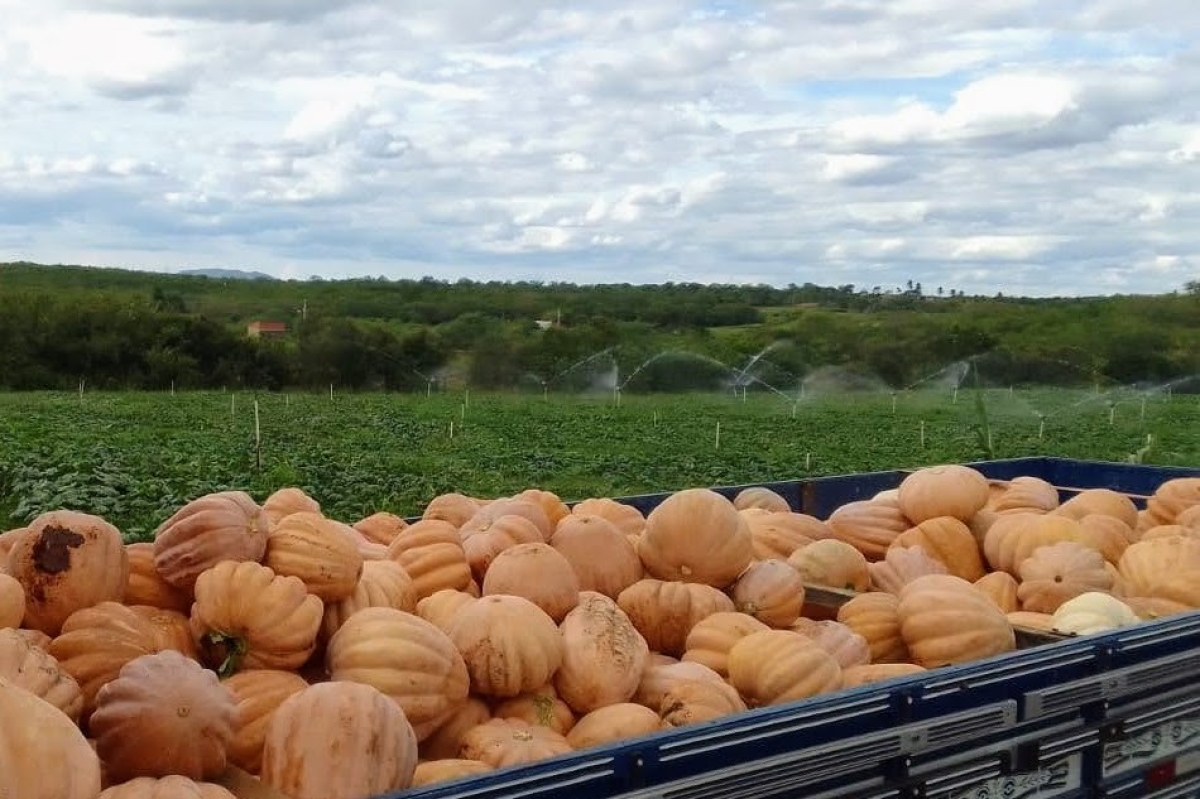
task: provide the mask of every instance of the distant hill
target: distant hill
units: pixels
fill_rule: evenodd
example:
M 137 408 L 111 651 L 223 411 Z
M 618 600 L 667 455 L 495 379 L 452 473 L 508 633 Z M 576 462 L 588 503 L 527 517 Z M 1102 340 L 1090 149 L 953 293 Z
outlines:
M 194 276 L 218 279 L 253 280 L 268 280 L 273 281 L 277 278 L 267 274 L 255 271 L 247 271 L 235 269 L 189 269 L 180 271 L 176 274 L 188 276 Z

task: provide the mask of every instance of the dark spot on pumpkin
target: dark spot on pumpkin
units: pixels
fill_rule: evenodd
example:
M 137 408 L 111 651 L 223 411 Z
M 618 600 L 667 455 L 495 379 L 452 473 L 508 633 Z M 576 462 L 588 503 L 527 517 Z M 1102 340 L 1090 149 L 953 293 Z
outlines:
M 85 540 L 82 535 L 62 527 L 48 526 L 40 534 L 32 549 L 32 563 L 39 571 L 49 574 L 58 574 L 70 569 L 70 550 L 83 544 Z

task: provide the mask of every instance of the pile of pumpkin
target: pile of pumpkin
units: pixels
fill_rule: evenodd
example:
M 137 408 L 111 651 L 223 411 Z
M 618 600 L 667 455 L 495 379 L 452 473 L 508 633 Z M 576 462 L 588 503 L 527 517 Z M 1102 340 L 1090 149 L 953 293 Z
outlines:
M 841 506 L 825 520 L 791 511 L 778 494 L 749 488 L 732 501 L 704 488 L 674 492 L 648 515 L 611 499 L 593 498 L 569 507 L 551 492 L 534 489 L 490 502 L 452 493 L 433 498 L 417 523 L 380 512 L 350 525 L 324 516 L 317 501 L 295 488 L 281 489 L 260 505 L 244 492 L 200 496 L 162 523 L 151 543 L 123 544 L 119 531 L 100 517 L 58 510 L 0 536 L 0 795 L 30 799 L 165 799 L 178 797 L 283 796 L 292 799 L 358 799 L 552 757 L 559 754 L 1013 650 L 1016 626 L 1088 633 L 1200 607 L 1200 477 L 1165 481 L 1140 511 L 1127 496 L 1103 488 L 1083 491 L 1061 504 L 1056 487 L 1032 476 L 993 482 L 966 466 L 917 469 L 892 491 Z M 840 608 L 807 603 L 817 585 L 855 592 Z

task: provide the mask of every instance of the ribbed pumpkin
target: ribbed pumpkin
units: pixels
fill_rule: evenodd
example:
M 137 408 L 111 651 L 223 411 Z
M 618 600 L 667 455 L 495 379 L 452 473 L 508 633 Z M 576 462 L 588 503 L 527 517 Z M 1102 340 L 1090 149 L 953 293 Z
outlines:
M 537 530 L 542 541 L 548 541 L 553 533 L 554 527 L 545 511 L 537 501 L 508 497 L 494 500 L 480 507 L 478 511 L 460 527 L 460 530 L 483 530 L 488 528 L 490 522 L 505 516 L 518 516 L 531 523 Z
M 549 544 L 542 542 L 516 545 L 501 552 L 488 568 L 481 585 L 482 595 L 504 594 L 523 597 L 538 606 L 557 623 L 561 621 L 579 602 L 580 594 L 579 580 L 570 561 Z
M 290 696 L 307 688 L 309 684 L 295 672 L 266 669 L 257 669 L 238 673 L 222 682 L 235 702 L 234 735 L 227 748 L 229 762 L 253 774 L 259 773 L 261 767 L 262 749 L 268 722 L 279 705 Z
M 645 516 L 635 507 L 622 503 L 610 498 L 588 498 L 574 505 L 571 510 L 572 514 L 583 516 L 593 515 L 598 516 L 612 523 L 622 534 L 636 536 L 640 535 L 643 531 L 645 526 Z M 559 526 L 564 522 L 560 519 Z
M 897 595 L 884 592 L 874 591 L 853 597 L 839 608 L 836 619 L 867 640 L 873 663 L 899 663 L 909 660 L 908 648 L 901 634 L 898 612 L 899 600 Z
M 882 560 L 894 539 L 912 525 L 895 502 L 873 499 L 846 503 L 834 510 L 827 522 L 835 537 L 855 547 L 870 561 Z
M 1058 513 L 1048 514 L 1016 513 L 1000 517 L 987 533 L 984 543 L 985 558 L 994 570 L 1002 570 L 1017 576 L 1020 563 L 1038 548 L 1064 541 L 1084 542 L 1086 536 L 1080 523 L 1067 515 Z
M 485 763 L 495 768 L 501 768 L 535 762 L 570 752 L 571 748 L 565 737 L 546 727 L 533 725 L 517 720 L 493 719 L 468 731 L 463 737 L 460 754 L 464 758 Z
M 83 734 L 70 718 L 48 702 L 0 677 L 0 796 L 16 799 L 96 799 L 101 789 L 101 771 L 99 758 Z
M 927 671 L 924 667 L 915 664 L 905 663 L 879 663 L 877 664 L 865 664 L 853 666 L 843 669 L 842 676 L 842 689 L 848 689 L 882 681 L 907 677 Z
M 200 782 L 178 775 L 171 775 L 162 778 L 140 777 L 107 788 L 100 794 L 99 799 L 237 799 L 236 795 L 216 783 Z
M 227 763 L 227 748 L 233 737 L 236 712 L 233 698 L 214 674 L 180 653 L 169 650 L 133 659 L 123 667 L 115 680 L 104 685 L 97 694 L 95 711 L 90 718 L 89 725 L 108 778 L 119 781 L 143 776 L 160 777 L 176 774 L 197 780 L 214 778 L 224 773 Z
M 581 593 L 578 606 L 566 615 L 559 628 L 563 646 L 563 658 L 554 679 L 559 695 L 576 713 L 586 714 L 605 706 L 628 701 L 636 692 L 649 655 L 649 647 L 630 619 L 615 601 L 599 593 L 586 591 Z
M 485 763 L 455 757 L 435 760 L 423 760 L 417 763 L 411 784 L 412 788 L 422 787 L 483 774 L 492 771 L 492 767 Z
M 317 513 L 302 512 L 291 514 L 279 520 L 269 534 L 263 563 L 279 575 L 297 577 L 303 582 L 308 592 L 326 602 L 336 602 L 347 598 L 353 594 L 363 568 L 363 558 L 354 542 L 336 528 L 329 520 Z
M 853 546 L 841 540 L 831 538 L 815 541 L 796 550 L 788 559 L 788 564 L 798 572 L 805 583 L 861 592 L 868 590 L 870 583 L 868 563 L 864 555 Z
M 970 467 L 957 464 L 950 464 L 921 468 L 906 476 L 898 487 L 897 502 L 904 515 L 915 525 L 934 517 L 949 516 L 964 521 L 969 519 L 986 505 L 991 495 L 988 481 L 981 473 Z
M 728 684 L 724 678 L 708 667 L 696 662 L 677 662 L 664 659 L 664 656 L 652 654 L 632 701 L 660 712 L 665 695 L 676 686 L 688 682 L 702 681 L 724 686 Z
M 1018 512 L 1046 513 L 1053 510 L 1059 506 L 1060 502 L 1059 492 L 1051 483 L 1041 478 L 1030 476 L 1018 476 L 1011 480 L 989 505 L 993 511 L 1000 514 Z
M 354 523 L 353 528 L 372 542 L 388 546 L 402 530 L 409 526 L 404 519 L 394 514 L 380 511 L 370 515 Z
M 518 501 L 526 501 L 534 503 L 542 509 L 549 523 L 549 531 L 552 532 L 560 521 L 571 513 L 571 509 L 564 503 L 558 495 L 551 491 L 535 488 L 528 488 L 514 495 L 512 499 Z M 547 535 L 547 539 L 551 536 Z
M 800 618 L 791 626 L 791 630 L 809 639 L 833 656 L 842 668 L 869 663 L 871 659 L 870 647 L 865 638 L 847 625 L 833 620 L 816 621 L 804 618 Z
M 401 566 L 393 560 L 365 561 L 353 594 L 340 601 L 325 604 L 322 626 L 322 637 L 327 641 L 352 614 L 367 607 L 389 607 L 408 612 L 414 612 L 417 604 L 416 592 L 411 579 Z
M 901 633 L 914 663 L 929 668 L 978 660 L 1015 649 L 1015 634 L 1006 616 L 990 599 L 968 582 L 952 575 L 934 574 L 920 577 L 910 582 L 901 590 L 897 610 Z
M 469 520 L 479 509 L 480 505 L 474 499 L 457 492 L 449 492 L 434 497 L 423 510 L 422 519 L 445 521 L 456 529 Z
M 599 592 L 614 599 L 626 588 L 644 577 L 644 569 L 634 545 L 614 523 L 599 515 L 574 512 L 559 522 L 549 543 L 557 551 L 563 555 L 575 572 L 580 590 Z
M 528 600 L 515 596 L 494 595 L 483 597 L 463 608 L 449 627 L 448 634 L 465 661 L 474 693 L 492 697 L 511 697 L 534 690 L 550 681 L 563 661 L 564 642 L 554 621 L 540 608 Z
M 58 662 L 52 655 L 36 647 L 15 629 L 0 629 L 0 678 L 39 697 L 60 710 L 73 721 L 79 722 L 83 707 L 83 695 L 78 683 Z
M 525 516 L 516 514 L 504 514 L 495 516 L 482 511 L 459 530 L 463 549 L 474 580 L 481 584 L 490 565 L 501 552 L 522 543 L 545 543 L 546 537 L 535 523 Z
M 1181 477 L 1164 481 L 1147 501 L 1146 512 L 1159 524 L 1175 524 L 1179 515 L 1190 508 L 1200 504 L 1200 477 Z
M 437 726 L 435 731 L 419 743 L 419 754 L 423 760 L 433 760 L 457 758 L 461 745 L 463 735 L 469 730 L 491 719 L 493 715 L 488 704 L 477 697 L 470 697 L 453 710 L 443 723 Z
M 430 622 L 443 631 L 448 631 L 460 611 L 478 599 L 470 593 L 448 589 L 443 589 L 419 601 L 416 610 L 416 614 L 425 620 Z
M 140 542 L 125 545 L 130 568 L 123 601 L 129 605 L 143 605 L 189 613 L 193 598 L 190 590 L 178 588 L 165 581 L 158 572 L 156 567 L 153 542 Z
M 629 702 L 610 705 L 597 709 L 579 718 L 566 737 L 568 743 L 574 750 L 578 750 L 651 734 L 661 729 L 662 723 L 658 713 L 641 705 Z
M 841 681 L 841 669 L 834 657 L 806 637 L 787 630 L 769 630 L 748 635 L 736 643 L 730 651 L 728 661 L 729 681 L 750 706 L 762 706 L 795 701 L 838 689 Z
M 442 589 L 465 590 L 473 579 L 457 526 L 443 520 L 431 519 L 418 522 L 405 528 L 396 536 L 388 547 L 387 556 L 402 566 L 412 579 L 418 601 Z
M 729 650 L 742 638 L 752 633 L 770 629 L 767 625 L 751 616 L 741 612 L 719 612 L 710 615 L 698 622 L 687 635 L 683 660 L 703 664 L 724 677 L 728 675 L 727 666 Z
M 272 715 L 266 729 L 263 747 L 261 781 L 294 799 L 359 799 L 403 790 L 411 785 L 419 754 L 415 734 L 403 710 L 372 686 L 353 682 L 328 682 L 310 686 L 286 698 Z M 316 735 L 312 725 L 317 719 L 323 722 Z
M 499 701 L 494 707 L 492 714 L 494 718 L 522 720 L 532 725 L 545 726 L 563 735 L 567 735 L 574 725 L 576 720 L 575 713 L 567 703 L 560 698 L 552 684 L 548 684 L 530 692 Z
M 986 572 L 980 547 L 970 529 L 962 520 L 948 516 L 940 516 L 927 519 L 897 536 L 889 548 L 919 546 L 927 555 L 943 564 L 948 572 L 969 581 L 974 581 L 982 577 Z
M 716 612 L 735 610 L 734 603 L 727 595 L 713 587 L 699 583 L 670 582 L 647 578 L 636 583 L 621 593 L 617 601 L 652 650 L 679 657 L 685 651 L 687 636 L 699 621 Z
M 156 568 L 163 579 L 177 588 L 191 590 L 200 574 L 222 561 L 260 561 L 265 553 L 270 523 L 266 514 L 247 493 L 238 491 L 226 491 L 208 494 L 185 504 L 157 528 L 154 534 L 154 548 Z
M 1130 545 L 1121 556 L 1118 566 L 1123 592 L 1128 596 L 1145 597 L 1158 596 L 1159 588 L 1170 578 L 1182 573 L 1200 571 L 1200 539 L 1186 538 L 1181 535 L 1140 541 Z
M 252 561 L 223 561 L 200 575 L 195 585 L 195 600 L 190 619 L 193 635 L 203 661 L 223 676 L 230 676 L 238 670 L 259 668 L 296 669 L 305 663 L 314 650 L 323 615 L 323 606 L 319 598 L 308 593 L 304 583 L 298 577 L 278 575 L 268 567 Z
M 798 572 L 781 559 L 769 559 L 754 563 L 743 573 L 729 590 L 737 610 L 741 611 L 774 628 L 786 628 L 799 617 L 805 598 L 804 582 Z
M 24 590 L 20 582 L 6 573 L 0 573 L 0 629 L 19 627 L 24 617 L 26 604 Z
M 1089 514 L 1078 519 L 1080 534 L 1076 540 L 1099 551 L 1106 561 L 1115 565 L 1128 545 L 1138 539 L 1133 529 L 1116 517 L 1102 514 Z
M 73 613 L 64 624 L 60 633 L 49 645 L 48 650 L 64 670 L 74 678 L 81 688 L 84 700 L 83 719 L 87 720 L 95 706 L 95 698 L 101 687 L 117 678 L 121 668 L 136 658 L 162 651 L 170 647 L 170 641 L 162 635 L 160 627 L 147 615 L 127 606 L 114 602 L 104 602 Z
M 676 728 L 711 720 L 746 710 L 746 705 L 733 686 L 722 682 L 684 680 L 671 685 L 662 697 L 659 714 L 663 728 Z
M 271 528 L 288 515 L 303 512 L 321 514 L 321 506 L 317 501 L 301 489 L 294 487 L 284 487 L 271 494 L 263 503 L 262 507 Z
M 991 572 L 974 582 L 974 586 L 986 595 L 1005 613 L 1010 613 L 1019 609 L 1018 590 L 1018 583 L 1015 577 L 1005 572 Z
M 762 509 L 774 512 L 790 512 L 791 508 L 786 499 L 771 489 L 761 486 L 752 486 L 741 490 L 733 499 L 734 506 L 739 510 L 754 508 Z
M 1101 514 L 1116 517 L 1132 528 L 1137 526 L 1137 508 L 1129 497 L 1110 489 L 1102 488 L 1094 488 L 1080 491 L 1060 505 L 1054 513 L 1078 520 L 1089 514 Z
M 942 562 L 931 557 L 921 546 L 899 547 L 894 546 L 889 548 L 883 560 L 869 564 L 869 572 L 873 588 L 898 595 L 903 586 L 920 576 L 931 574 L 948 574 L 948 569 Z
M 833 539 L 835 533 L 826 523 L 810 515 L 796 512 L 777 512 L 746 510 L 741 512 L 749 527 L 752 539 L 753 557 L 758 560 L 773 558 L 788 559 L 793 553 L 817 540 Z
M 366 608 L 349 617 L 327 645 L 326 660 L 332 680 L 361 682 L 373 686 L 387 695 L 403 709 L 420 742 L 430 736 L 468 697 L 469 675 L 462 655 L 445 632 L 416 615 L 389 608 Z
M 1064 602 L 1084 593 L 1111 590 L 1114 578 L 1107 569 L 1103 556 L 1096 549 L 1071 541 L 1064 541 L 1037 549 L 1018 566 L 1020 578 L 1017 594 L 1023 610 L 1052 613 Z
M 52 636 L 58 633 L 66 619 L 75 611 L 106 601 L 122 601 L 129 573 L 129 561 L 119 530 L 100 517 L 66 510 L 60 510 L 39 515 L 16 541 L 8 555 L 7 572 L 23 585 L 25 596 L 24 626 L 42 631 Z
M 658 579 L 690 582 L 724 588 L 732 584 L 750 563 L 753 555 L 752 537 L 746 521 L 729 500 L 710 489 L 686 489 L 672 494 L 665 499 L 648 515 L 645 529 L 638 543 L 638 552 L 648 574 Z

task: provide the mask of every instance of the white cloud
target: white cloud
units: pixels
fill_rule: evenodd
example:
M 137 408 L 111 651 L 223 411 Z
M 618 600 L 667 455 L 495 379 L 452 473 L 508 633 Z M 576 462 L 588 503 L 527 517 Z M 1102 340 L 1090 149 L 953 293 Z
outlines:
M 1095 1 L 1080 8 L 1022 0 L 991 6 L 943 0 L 893 0 L 887 3 L 777 0 L 719 5 L 678 0 L 530 2 L 377 0 L 51 0 L 38 4 L 0 0 L 0 105 L 7 111 L 0 141 L 0 260 L 78 261 L 145 268 L 243 265 L 284 276 L 389 275 L 593 281 L 696 280 L 941 285 L 971 291 L 1039 294 L 1175 290 L 1200 272 L 1194 237 L 1200 211 L 1194 190 L 1200 168 L 1200 57 L 1187 0 Z

